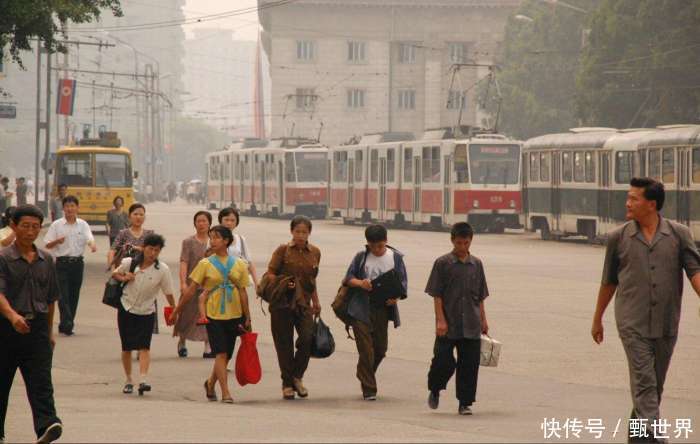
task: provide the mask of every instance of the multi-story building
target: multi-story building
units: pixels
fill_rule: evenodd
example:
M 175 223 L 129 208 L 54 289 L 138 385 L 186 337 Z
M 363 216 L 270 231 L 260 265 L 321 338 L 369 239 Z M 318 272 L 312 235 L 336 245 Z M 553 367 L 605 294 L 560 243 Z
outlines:
M 301 0 L 279 6 L 271 6 L 272 0 L 259 0 L 260 10 L 264 47 L 270 62 L 272 136 L 294 135 L 318 137 L 325 143 L 339 143 L 366 133 L 385 131 L 409 131 L 419 134 L 426 128 L 458 125 L 482 125 L 484 117 L 477 104 L 478 83 L 486 78 L 503 36 L 507 17 L 520 4 L 519 0 Z M 457 68 L 459 64 L 478 65 Z

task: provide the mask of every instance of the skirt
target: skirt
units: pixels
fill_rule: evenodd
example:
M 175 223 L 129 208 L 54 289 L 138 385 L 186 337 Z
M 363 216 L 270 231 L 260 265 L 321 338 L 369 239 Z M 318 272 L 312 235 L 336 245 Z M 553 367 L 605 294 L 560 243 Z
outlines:
M 244 324 L 245 317 L 226 320 L 220 320 L 209 318 L 206 327 L 207 332 L 211 349 L 214 354 L 226 353 L 229 361 L 232 358 L 236 340 L 237 337 L 243 333 L 238 328 Z
M 195 295 L 186 305 L 184 305 L 173 330 L 173 336 L 177 336 L 190 341 L 198 341 L 203 342 L 208 340 L 207 333 L 205 326 L 196 324 L 199 317 L 199 313 L 198 298 L 202 291 L 198 290 Z
M 118 328 L 122 347 L 122 351 L 143 350 L 150 350 L 150 346 L 155 322 L 155 312 L 148 315 L 138 315 L 127 312 L 120 304 L 118 311 Z

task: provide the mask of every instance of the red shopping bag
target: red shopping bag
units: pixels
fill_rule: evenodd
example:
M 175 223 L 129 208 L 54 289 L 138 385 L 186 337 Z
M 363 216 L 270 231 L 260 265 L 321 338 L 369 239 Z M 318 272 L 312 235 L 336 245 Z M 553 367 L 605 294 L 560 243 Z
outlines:
M 236 378 L 240 385 L 244 386 L 248 384 L 257 384 L 261 379 L 261 367 L 258 352 L 256 347 L 257 333 L 248 332 L 241 335 L 241 343 L 236 357 L 235 370 Z

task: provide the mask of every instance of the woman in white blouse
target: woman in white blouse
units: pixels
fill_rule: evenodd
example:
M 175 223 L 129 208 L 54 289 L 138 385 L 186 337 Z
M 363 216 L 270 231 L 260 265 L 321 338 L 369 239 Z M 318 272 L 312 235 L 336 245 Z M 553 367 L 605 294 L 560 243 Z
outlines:
M 131 351 L 138 350 L 140 371 L 139 395 L 151 390 L 151 386 L 146 381 L 150 363 L 150 346 L 155 318 L 155 302 L 160 290 L 165 296 L 171 307 L 175 306 L 171 274 L 168 265 L 159 261 L 158 257 L 165 244 L 164 238 L 156 234 L 148 234 L 143 241 L 143 252 L 135 258 L 124 258 L 112 276 L 115 280 L 126 283 L 118 310 L 118 325 L 122 348 L 121 358 L 126 378 L 123 394 L 132 394 L 133 390 Z M 132 269 L 132 260 L 137 261 L 137 265 Z

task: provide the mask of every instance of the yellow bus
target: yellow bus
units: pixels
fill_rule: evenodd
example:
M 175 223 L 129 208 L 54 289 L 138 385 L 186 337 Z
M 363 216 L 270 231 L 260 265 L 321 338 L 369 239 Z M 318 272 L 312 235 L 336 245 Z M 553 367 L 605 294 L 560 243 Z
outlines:
M 117 138 L 115 133 L 106 133 L 102 139 L 83 139 L 77 145 L 60 147 L 56 153 L 53 196 L 57 196 L 57 187 L 64 183 L 67 187 L 67 193 L 78 197 L 80 204 L 80 210 L 79 217 L 94 225 L 104 225 L 106 221 L 106 212 L 112 208 L 114 197 L 121 196 L 124 200 L 126 210 L 135 200 L 133 179 L 138 176 L 132 169 L 132 155 L 129 149 L 121 146 L 121 141 Z

